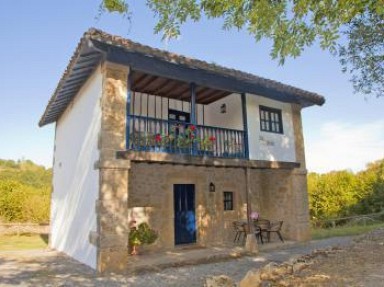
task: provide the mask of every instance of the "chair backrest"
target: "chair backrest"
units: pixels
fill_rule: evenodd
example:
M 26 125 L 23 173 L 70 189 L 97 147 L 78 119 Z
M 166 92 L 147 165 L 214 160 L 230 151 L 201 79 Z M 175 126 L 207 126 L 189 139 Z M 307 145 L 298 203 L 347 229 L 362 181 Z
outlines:
M 259 219 L 254 222 L 255 226 L 259 227 L 262 230 L 266 230 L 270 228 L 270 221 L 266 219 Z
M 272 222 L 270 227 L 269 230 L 272 231 L 280 231 L 283 223 L 283 221 L 274 221 L 276 222 Z
M 235 231 L 244 232 L 245 232 L 246 228 L 246 223 L 244 222 L 237 221 L 233 221 L 233 226 L 235 230 Z

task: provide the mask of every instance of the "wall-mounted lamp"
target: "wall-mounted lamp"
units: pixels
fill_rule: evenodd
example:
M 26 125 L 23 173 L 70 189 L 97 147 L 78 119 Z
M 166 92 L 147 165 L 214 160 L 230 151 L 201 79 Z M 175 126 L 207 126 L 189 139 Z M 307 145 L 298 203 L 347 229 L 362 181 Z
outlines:
M 225 103 L 221 105 L 220 108 L 220 112 L 222 113 L 226 113 L 227 111 L 227 107 Z
M 209 185 L 209 191 L 211 192 L 215 192 L 215 187 L 214 183 L 211 182 Z

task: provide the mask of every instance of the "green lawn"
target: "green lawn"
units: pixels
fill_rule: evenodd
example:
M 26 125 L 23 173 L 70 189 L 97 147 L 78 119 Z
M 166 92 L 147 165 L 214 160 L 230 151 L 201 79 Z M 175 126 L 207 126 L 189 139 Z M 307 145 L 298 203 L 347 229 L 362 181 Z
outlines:
M 0 251 L 24 250 L 33 249 L 43 249 L 47 247 L 48 240 L 48 236 L 44 235 L 2 235 L 0 238 Z M 316 240 L 321 239 L 332 237 L 342 236 L 357 235 L 362 234 L 381 227 L 384 227 L 384 223 L 375 223 L 377 224 L 351 226 L 331 228 L 327 229 L 312 229 L 312 238 Z
M 37 235 L 33 234 L 35 235 L 19 235 L 21 236 L 13 235 L 1 235 L 0 238 L 0 251 L 24 250 L 33 249 L 43 249 L 47 247 L 48 237 L 45 235 Z
M 344 236 L 357 235 L 362 234 L 381 227 L 384 227 L 384 223 L 374 223 L 376 224 L 362 225 L 348 226 L 332 228 L 322 229 L 313 229 L 312 232 L 312 238 L 316 240 L 318 239 L 322 239 L 331 237 Z

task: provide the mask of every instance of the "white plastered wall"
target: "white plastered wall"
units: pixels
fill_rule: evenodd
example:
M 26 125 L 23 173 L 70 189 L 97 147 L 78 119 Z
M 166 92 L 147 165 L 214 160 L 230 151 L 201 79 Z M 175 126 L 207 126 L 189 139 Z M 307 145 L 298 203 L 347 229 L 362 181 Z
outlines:
M 232 129 L 243 130 L 243 120 L 242 109 L 241 98 L 240 94 L 232 94 L 228 96 L 212 103 L 206 106 L 205 111 L 205 124 L 210 126 L 214 126 Z M 225 105 L 225 113 L 220 112 L 223 105 Z
M 275 161 L 296 162 L 294 135 L 291 104 L 281 102 L 258 96 L 247 94 L 247 109 L 248 127 L 249 149 L 249 153 L 250 159 L 258 160 Z M 283 134 L 260 131 L 260 124 L 259 107 L 260 105 L 282 110 Z
M 51 211 L 51 236 L 50 241 L 51 247 L 63 252 L 92 268 L 96 268 L 97 251 L 95 246 L 89 243 L 89 231 L 96 231 L 96 222 L 95 203 L 98 198 L 99 188 L 99 171 L 93 167 L 95 163 L 99 158 L 99 153 L 97 145 L 101 122 L 101 115 L 100 100 L 102 93 L 102 73 L 99 67 L 83 86 L 73 101 L 58 121 L 56 125 L 55 148 L 53 172 L 53 189 Z

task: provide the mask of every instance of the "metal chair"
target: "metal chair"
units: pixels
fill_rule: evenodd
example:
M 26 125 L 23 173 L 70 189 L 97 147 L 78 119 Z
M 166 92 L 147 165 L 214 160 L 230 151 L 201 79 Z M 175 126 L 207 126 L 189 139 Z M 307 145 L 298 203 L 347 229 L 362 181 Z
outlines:
M 270 234 L 273 233 L 277 233 L 277 234 L 282 242 L 284 242 L 283 238 L 280 232 L 282 227 L 283 221 L 276 221 L 271 223 L 269 228 L 267 230 L 268 242 L 270 242 Z
M 243 235 L 243 243 L 245 243 L 246 235 L 246 223 L 244 222 L 234 221 L 233 224 L 234 229 L 236 233 L 235 236 L 234 241 L 235 243 L 239 241 L 242 235 Z
M 262 243 L 263 237 L 263 233 L 267 233 L 268 236 L 268 234 L 267 232 L 270 227 L 270 221 L 266 219 L 260 218 L 255 221 L 254 222 L 254 226 L 259 228 L 260 230 L 260 236 Z

